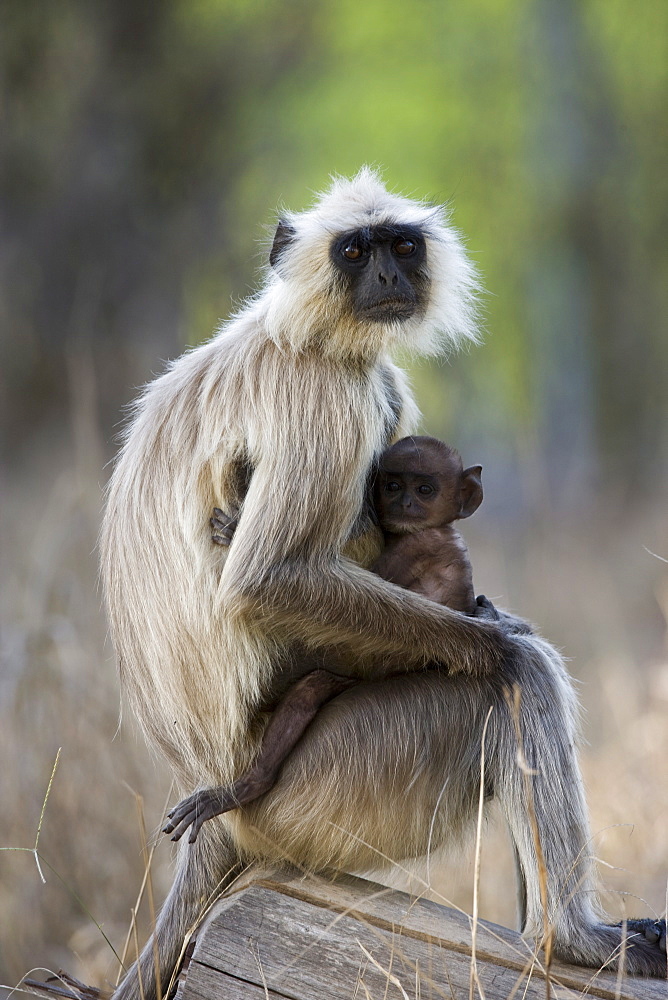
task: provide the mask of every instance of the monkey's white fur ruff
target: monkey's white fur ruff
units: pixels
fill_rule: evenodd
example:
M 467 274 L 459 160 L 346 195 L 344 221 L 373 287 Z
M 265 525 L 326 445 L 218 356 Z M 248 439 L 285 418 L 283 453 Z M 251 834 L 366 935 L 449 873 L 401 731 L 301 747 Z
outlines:
M 364 167 L 353 180 L 337 179 L 311 210 L 301 213 L 284 213 L 283 218 L 297 231 L 295 245 L 269 277 L 268 286 L 260 298 L 261 310 L 259 317 L 273 341 L 300 350 L 317 335 L 324 350 L 335 354 L 364 351 L 371 355 L 389 347 L 400 346 L 425 355 L 435 354 L 444 348 L 456 346 L 465 340 L 477 341 L 476 297 L 479 287 L 475 270 L 464 252 L 459 234 L 449 223 L 444 207 L 423 204 L 388 192 L 376 172 Z M 387 223 L 421 226 L 427 240 L 427 257 L 432 289 L 426 314 L 387 327 L 377 323 L 361 324 L 351 316 L 342 313 L 339 299 L 328 291 L 335 285 L 334 270 L 329 254 L 331 239 L 347 231 Z

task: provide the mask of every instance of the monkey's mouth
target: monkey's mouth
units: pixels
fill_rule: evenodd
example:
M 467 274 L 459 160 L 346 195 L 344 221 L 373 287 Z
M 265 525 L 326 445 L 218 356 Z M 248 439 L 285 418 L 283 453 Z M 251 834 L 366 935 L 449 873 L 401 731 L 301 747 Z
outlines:
M 401 515 L 395 515 L 397 519 L 395 521 L 390 513 L 383 518 L 383 529 L 389 533 L 398 535 L 415 533 L 425 529 L 424 516 L 407 514 Z
M 415 313 L 417 308 L 416 303 L 407 300 L 403 298 L 388 299 L 381 302 L 362 307 L 359 312 L 361 318 L 375 322 L 389 322 L 404 321 L 411 318 Z

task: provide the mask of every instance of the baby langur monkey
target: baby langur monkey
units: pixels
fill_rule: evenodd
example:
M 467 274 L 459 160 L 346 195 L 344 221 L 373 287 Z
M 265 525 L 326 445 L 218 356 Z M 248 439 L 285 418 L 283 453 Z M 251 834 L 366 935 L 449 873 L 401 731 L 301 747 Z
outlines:
M 433 437 L 406 437 L 382 453 L 374 485 L 374 506 L 384 537 L 384 549 L 371 570 L 384 579 L 470 616 L 499 618 L 495 608 L 484 596 L 475 599 L 468 549 L 453 522 L 471 516 L 482 503 L 481 465 L 465 469 L 458 451 Z M 173 833 L 172 840 L 178 841 L 192 823 L 189 841 L 193 844 L 203 823 L 210 818 L 253 801 L 274 786 L 280 767 L 322 705 L 341 692 L 359 683 L 359 679 L 346 677 L 320 667 L 309 669 L 310 661 L 300 663 L 301 678 L 292 685 L 276 707 L 266 729 L 259 754 L 252 768 L 230 785 L 199 790 L 170 811 L 164 833 Z M 234 514 L 228 518 L 217 508 L 211 521 L 214 542 L 229 546 L 236 524 Z
M 460 455 L 455 449 L 432 437 L 408 437 L 399 441 L 382 454 L 374 488 L 374 502 L 378 520 L 385 537 L 384 549 L 372 569 L 383 579 L 418 593 L 438 603 L 469 615 L 475 614 L 477 608 L 467 547 L 453 522 L 471 516 L 482 503 L 481 466 L 473 466 L 464 470 Z

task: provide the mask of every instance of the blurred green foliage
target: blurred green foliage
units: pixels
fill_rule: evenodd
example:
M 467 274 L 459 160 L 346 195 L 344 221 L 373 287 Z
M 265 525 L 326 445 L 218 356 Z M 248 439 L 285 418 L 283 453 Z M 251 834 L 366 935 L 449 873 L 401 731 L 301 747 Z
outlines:
M 325 2 L 262 0 L 60 0 L 17 0 L 3 6 L 1 31 L 4 248 L 0 260 L 3 414 L 10 447 L 57 432 L 73 392 L 67 358 L 88 350 L 99 381 L 99 417 L 107 428 L 134 387 L 187 344 L 203 339 L 257 283 L 266 232 L 278 206 L 304 207 L 333 173 L 351 174 L 363 163 L 378 164 L 391 188 L 448 202 L 484 277 L 487 345 L 449 367 L 416 365 L 415 377 L 428 429 L 456 441 L 505 481 L 512 507 L 521 500 L 512 486 L 518 466 L 532 476 L 534 499 L 568 506 L 605 484 L 626 500 L 627 488 L 652 463 L 656 488 L 665 486 L 668 402 L 667 292 L 668 6 L 659 0 L 631 6 L 618 0 L 477 0 L 467 3 L 432 0 L 332 0 Z

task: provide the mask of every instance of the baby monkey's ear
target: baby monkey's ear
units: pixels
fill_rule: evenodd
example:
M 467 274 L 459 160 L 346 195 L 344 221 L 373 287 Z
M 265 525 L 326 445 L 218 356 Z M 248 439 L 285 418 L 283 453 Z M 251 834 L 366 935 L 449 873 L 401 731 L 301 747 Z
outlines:
M 478 465 L 464 470 L 461 475 L 460 484 L 460 507 L 458 518 L 461 519 L 471 516 L 479 507 L 483 499 L 483 490 L 481 480 L 482 466 Z

